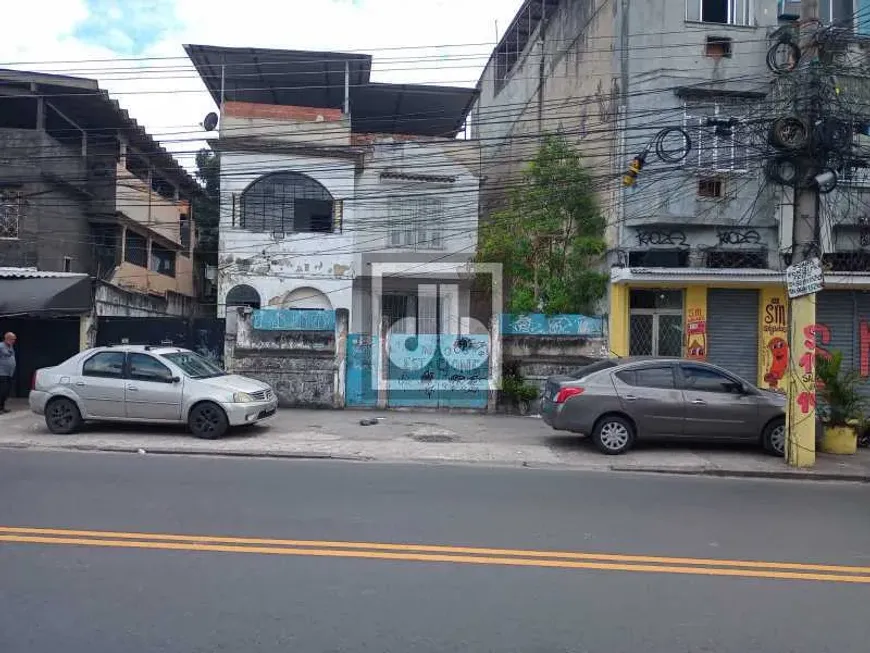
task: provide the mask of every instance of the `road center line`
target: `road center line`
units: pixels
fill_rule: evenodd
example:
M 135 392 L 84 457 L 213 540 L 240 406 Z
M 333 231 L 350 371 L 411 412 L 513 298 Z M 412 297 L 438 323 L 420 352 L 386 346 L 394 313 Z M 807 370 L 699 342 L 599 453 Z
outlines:
M 421 553 L 325 549 L 221 544 L 206 544 L 191 542 L 145 541 L 15 535 L 0 535 L 0 542 L 89 546 L 94 547 L 125 548 L 203 552 L 214 552 L 369 559 L 421 562 L 455 563 L 550 568 L 603 570 L 711 576 L 820 581 L 859 584 L 870 584 L 870 576 L 846 575 L 748 569 L 734 569 L 663 565 L 606 563 L 563 560 L 532 559 L 516 557 L 508 557 L 430 554 Z
M 296 549 L 399 552 L 404 554 L 423 553 L 504 558 L 544 559 L 576 561 L 594 561 L 641 564 L 759 569 L 786 570 L 805 572 L 829 572 L 841 575 L 849 574 L 870 575 L 870 567 L 747 560 L 733 560 L 582 552 L 550 551 L 472 547 L 365 542 L 353 542 L 213 536 L 59 529 L 0 526 L 0 535 L 73 538 L 77 544 L 89 544 L 92 538 L 108 540 L 136 540 L 142 542 L 174 542 L 197 545 L 202 544 L 227 544 L 246 549 L 259 545 L 270 547 L 289 547 Z M 1 541 L 27 541 L 1 537 Z
M 555 551 L 544 551 L 453 546 L 232 537 L 38 528 L 0 526 L 0 542 L 157 549 L 340 557 L 550 567 L 585 569 L 601 569 L 727 576 L 820 580 L 843 582 L 870 583 L 870 567 L 807 564 L 799 563 L 731 560 Z

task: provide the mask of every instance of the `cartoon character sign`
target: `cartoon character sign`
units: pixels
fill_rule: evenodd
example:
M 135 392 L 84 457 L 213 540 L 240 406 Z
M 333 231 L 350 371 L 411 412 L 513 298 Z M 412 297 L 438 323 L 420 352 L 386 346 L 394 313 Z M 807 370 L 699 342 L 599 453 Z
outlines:
M 778 389 L 780 383 L 784 378 L 788 368 L 789 354 L 789 347 L 787 341 L 781 337 L 777 336 L 770 339 L 767 344 L 770 362 L 769 367 L 764 376 L 764 381 L 768 384 L 771 389 Z
M 790 360 L 790 349 L 788 341 L 787 300 L 782 289 L 776 288 L 765 289 L 762 299 L 762 311 L 760 327 L 760 341 L 759 382 L 763 387 L 781 392 L 787 391 L 787 379 Z

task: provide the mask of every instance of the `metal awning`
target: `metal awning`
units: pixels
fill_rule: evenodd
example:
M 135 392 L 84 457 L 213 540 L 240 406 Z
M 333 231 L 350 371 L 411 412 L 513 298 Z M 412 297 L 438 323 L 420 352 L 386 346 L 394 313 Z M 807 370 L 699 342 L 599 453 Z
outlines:
M 90 313 L 93 302 L 92 281 L 87 275 L 54 273 L 5 273 L 0 270 L 0 317 L 24 316 L 43 317 L 63 316 Z
M 762 286 L 785 286 L 785 270 L 713 268 L 624 268 L 616 267 L 611 269 L 611 284 L 624 284 L 633 286 L 658 287 L 682 287 L 688 285 L 703 285 L 713 287 L 743 287 L 754 288 Z M 824 274 L 825 288 L 840 289 L 849 288 L 859 290 L 870 289 L 870 272 L 853 272 L 831 271 Z

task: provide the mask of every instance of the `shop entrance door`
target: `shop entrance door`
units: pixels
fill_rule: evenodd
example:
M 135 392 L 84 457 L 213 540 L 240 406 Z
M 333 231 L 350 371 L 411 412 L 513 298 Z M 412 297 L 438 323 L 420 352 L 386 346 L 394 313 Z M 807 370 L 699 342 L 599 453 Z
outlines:
M 630 296 L 630 318 L 629 351 L 631 356 L 666 356 L 681 357 L 683 353 L 683 327 L 684 323 L 683 312 L 683 291 L 637 290 L 632 290 Z

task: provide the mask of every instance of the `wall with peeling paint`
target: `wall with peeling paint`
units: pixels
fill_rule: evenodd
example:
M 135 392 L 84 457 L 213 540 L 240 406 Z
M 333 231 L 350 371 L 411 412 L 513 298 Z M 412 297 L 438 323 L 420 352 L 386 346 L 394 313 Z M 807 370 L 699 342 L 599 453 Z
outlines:
M 354 308 L 367 303 L 367 286 L 358 280 L 368 274 L 365 257 L 385 253 L 410 266 L 458 252 L 470 260 L 476 250 L 479 177 L 475 166 L 479 161 L 476 144 L 440 139 L 419 142 L 392 136 L 370 135 L 363 146 L 336 154 L 292 152 L 277 147 L 274 151 L 242 151 L 243 145 L 226 143 L 222 156 L 222 168 L 218 314 L 224 316 L 228 290 L 242 283 L 251 286 L 259 293 L 261 308 L 296 308 L 349 309 L 355 330 L 363 318 L 354 316 Z M 333 233 L 287 233 L 284 238 L 240 228 L 241 195 L 249 185 L 264 175 L 284 170 L 305 174 L 322 184 L 340 205 L 340 221 Z M 414 196 L 437 196 L 443 204 L 440 219 L 434 220 L 444 236 L 438 247 L 391 247 L 389 239 L 390 205 Z M 244 136 L 233 131 L 233 138 Z
M 232 356 L 226 360 L 228 368 L 233 372 L 261 380 L 269 384 L 274 390 L 282 407 L 320 407 L 325 408 L 342 407 L 344 389 L 338 387 L 345 381 L 338 374 L 346 347 L 347 315 L 336 318 L 336 329 L 327 331 L 289 331 L 259 330 L 254 328 L 253 312 L 236 308 L 235 328 Z M 335 343 L 340 342 L 340 349 Z
M 219 315 L 223 316 L 226 294 L 234 286 L 245 282 L 259 292 L 262 306 L 282 306 L 289 293 L 302 286 L 318 291 L 328 299 L 332 308 L 351 308 L 351 285 L 354 274 L 355 229 L 355 210 L 353 205 L 355 170 L 353 161 L 343 158 L 331 158 L 255 152 L 223 152 L 222 158 L 220 243 L 219 248 Z M 240 195 L 249 185 L 264 175 L 281 171 L 291 171 L 305 174 L 322 184 L 342 206 L 342 224 L 332 233 L 289 233 L 277 240 L 270 234 L 240 228 Z

